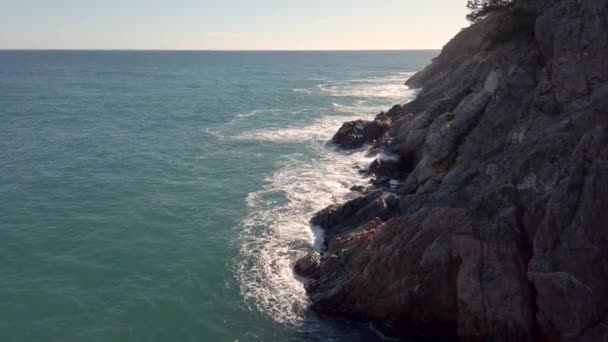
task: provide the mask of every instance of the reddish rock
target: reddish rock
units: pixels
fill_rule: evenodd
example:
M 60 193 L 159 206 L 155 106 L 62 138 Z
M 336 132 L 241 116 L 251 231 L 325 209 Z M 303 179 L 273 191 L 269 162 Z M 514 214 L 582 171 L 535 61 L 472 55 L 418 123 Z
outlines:
M 312 276 L 318 269 L 321 261 L 321 257 L 320 253 L 316 251 L 312 251 L 305 256 L 299 259 L 296 263 L 294 267 L 294 272 L 300 276 L 307 278 Z

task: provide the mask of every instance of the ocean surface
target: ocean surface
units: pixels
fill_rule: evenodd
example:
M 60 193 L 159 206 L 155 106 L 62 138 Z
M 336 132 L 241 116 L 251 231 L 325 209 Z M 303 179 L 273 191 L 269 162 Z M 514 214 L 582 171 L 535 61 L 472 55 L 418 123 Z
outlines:
M 415 94 L 402 84 L 412 74 L 426 66 L 438 51 L 358 52 L 182 52 L 0 51 L 0 341 L 231 341 L 381 341 L 383 334 L 373 325 L 317 316 L 309 311 L 303 286 L 292 274 L 293 263 L 318 243 L 320 235 L 307 224 L 312 214 L 330 204 L 342 202 L 355 195 L 348 188 L 365 182 L 355 169 L 370 162 L 364 151 L 346 154 L 325 144 L 344 121 L 371 117 L 397 103 L 408 102 Z

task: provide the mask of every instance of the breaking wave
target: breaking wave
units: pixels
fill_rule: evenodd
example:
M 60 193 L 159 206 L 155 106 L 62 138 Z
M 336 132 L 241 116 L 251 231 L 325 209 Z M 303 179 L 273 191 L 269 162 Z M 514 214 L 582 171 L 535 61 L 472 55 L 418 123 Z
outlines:
M 386 78 L 377 78 L 359 79 L 344 81 L 337 81 L 319 84 L 318 89 L 331 95 L 337 97 L 347 97 L 374 98 L 386 98 L 384 99 L 398 98 L 403 95 L 408 88 L 404 84 L 404 79 L 409 77 L 412 73 L 401 73 L 392 77 Z
M 235 272 L 248 308 L 261 311 L 281 323 L 296 324 L 302 321 L 308 302 L 303 285 L 294 275 L 293 266 L 296 260 L 311 250 L 320 241 L 321 233 L 311 228 L 308 222 L 315 213 L 331 204 L 342 203 L 357 195 L 349 189 L 354 185 L 366 183 L 357 170 L 368 165 L 372 160 L 363 149 L 352 153 L 341 152 L 325 144 L 345 120 L 368 119 L 373 115 L 397 102 L 404 102 L 415 94 L 403 86 L 404 75 L 400 74 L 393 78 L 360 80 L 333 83 L 326 81 L 326 85 L 319 85 L 319 89 L 324 89 L 336 97 L 330 112 L 341 114 L 325 116 L 305 125 L 282 128 L 258 129 L 242 133 L 234 137 L 239 140 L 271 142 L 279 144 L 287 142 L 303 144 L 309 153 L 301 153 L 289 155 L 275 167 L 275 171 L 266 178 L 261 190 L 248 194 L 246 201 L 250 213 L 241 223 L 239 237 L 239 255 L 235 264 Z M 358 96 L 362 99 L 343 104 L 340 96 Z M 377 96 L 385 99 L 381 103 Z
M 344 122 L 349 120 L 353 120 L 353 116 L 331 116 L 315 120 L 312 124 L 300 127 L 299 126 L 273 129 L 261 129 L 243 133 L 236 136 L 236 139 L 243 140 L 279 142 L 300 142 L 307 141 L 320 143 L 329 140 L 335 132 L 338 127 Z
M 294 262 L 310 250 L 319 241 L 320 233 L 310 229 L 308 221 L 313 214 L 331 204 L 342 202 L 352 194 L 349 188 L 354 184 L 363 183 L 355 167 L 365 165 L 371 161 L 363 151 L 349 155 L 328 151 L 323 156 L 311 162 L 295 154 L 279 165 L 277 169 L 266 181 L 262 190 L 248 194 L 247 204 L 252 213 L 242 223 L 240 258 L 242 262 L 237 268 L 237 274 L 247 304 L 269 314 L 277 321 L 287 323 L 296 323 L 301 319 L 308 303 L 302 284 L 295 278 L 292 270 Z

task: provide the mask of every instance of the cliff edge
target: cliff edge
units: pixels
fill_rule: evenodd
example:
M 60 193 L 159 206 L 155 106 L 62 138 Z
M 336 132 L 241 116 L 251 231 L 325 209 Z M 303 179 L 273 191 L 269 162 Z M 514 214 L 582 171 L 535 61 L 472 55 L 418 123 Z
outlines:
M 529 341 L 608 341 L 608 0 L 532 0 L 504 11 L 494 13 L 456 35 L 426 69 L 409 79 L 407 85 L 421 89 L 417 98 L 408 104 L 396 106 L 373 121 L 346 123 L 332 140 L 343 148 L 356 148 L 365 144 L 398 158 L 376 160 L 368 170 L 375 180 L 362 196 L 341 206 L 332 206 L 318 213 L 310 222 L 326 230 L 325 249 L 320 253 L 312 253 L 297 262 L 295 271 L 308 278 L 305 285 L 315 311 L 384 322 L 399 326 L 422 326 L 455 331 L 462 340 Z

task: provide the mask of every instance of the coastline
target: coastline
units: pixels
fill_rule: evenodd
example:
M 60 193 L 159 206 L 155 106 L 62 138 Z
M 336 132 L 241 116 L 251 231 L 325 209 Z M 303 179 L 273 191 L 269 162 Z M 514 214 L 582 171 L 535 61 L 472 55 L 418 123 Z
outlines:
M 366 74 L 347 74 L 347 78 L 327 79 L 314 79 L 314 85 L 292 89 L 294 96 L 310 98 L 314 96 L 325 96 L 329 104 L 318 109 L 316 118 L 273 129 L 261 127 L 246 130 L 230 138 L 216 128 L 209 133 L 221 139 L 228 139 L 239 142 L 250 142 L 298 146 L 296 150 L 284 155 L 271 173 L 265 178 L 261 189 L 248 194 L 246 201 L 249 212 L 240 225 L 236 243 L 239 253 L 233 269 L 248 310 L 258 311 L 287 326 L 297 327 L 303 324 L 320 334 L 334 329 L 313 318 L 307 311 L 310 302 L 306 296 L 302 280 L 293 275 L 293 262 L 312 249 L 322 249 L 320 237 L 323 233 L 322 229 L 311 230 L 308 221 L 311 215 L 329 205 L 345 203 L 359 195 L 351 187 L 365 185 L 368 177 L 359 172 L 374 160 L 363 148 L 352 151 L 344 151 L 336 146 L 326 144 L 340 124 L 347 120 L 373 118 L 378 110 L 397 100 L 411 100 L 415 94 L 403 85 L 402 78 L 413 74 L 406 62 L 405 67 L 396 66 L 394 71 L 384 76 L 375 72 Z M 268 116 L 286 115 L 279 111 L 259 110 L 239 114 L 227 125 L 249 125 L 252 120 L 262 120 Z M 303 118 L 310 116 L 310 109 L 292 108 L 293 115 Z M 362 328 L 361 332 L 367 334 L 367 328 Z M 424 56 L 427 61 L 433 56 Z
M 574 33 L 569 21 L 583 16 L 596 18 L 608 10 L 604 5 L 599 11 L 589 2 L 571 7 L 570 1 L 554 4 L 539 0 L 492 15 L 457 34 L 427 68 L 407 80 L 406 85 L 422 89 L 414 100 L 379 114 L 374 120 L 346 122 L 331 141 L 347 151 L 369 145 L 372 154 L 397 155 L 398 159 L 373 161 L 366 172 L 376 179 L 367 188 L 358 188 L 362 195 L 342 205 L 332 205 L 316 213 L 309 222 L 325 231 L 324 249 L 299 259 L 294 270 L 303 277 L 313 310 L 326 314 L 387 323 L 399 328 L 426 327 L 456 335 L 463 340 L 568 340 L 568 335 L 594 339 L 608 336 L 606 296 L 608 256 L 603 253 L 608 192 L 603 186 L 608 173 L 607 122 L 603 115 L 605 88 L 589 80 L 606 79 L 604 55 L 607 47 L 596 40 L 581 46 L 578 36 L 558 37 L 549 32 L 558 29 Z M 580 313 L 575 322 L 564 316 L 573 309 Z M 590 30 L 604 33 L 595 20 Z

